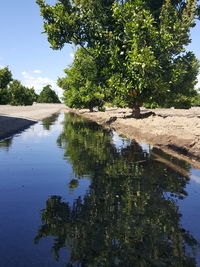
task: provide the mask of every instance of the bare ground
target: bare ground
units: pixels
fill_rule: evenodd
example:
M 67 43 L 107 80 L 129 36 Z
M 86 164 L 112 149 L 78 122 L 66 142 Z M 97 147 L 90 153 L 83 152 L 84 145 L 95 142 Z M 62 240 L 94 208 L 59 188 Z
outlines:
M 139 142 L 143 141 L 153 145 L 162 149 L 169 153 L 189 161 L 195 167 L 200 168 L 200 108 L 193 108 L 188 110 L 178 109 L 160 109 L 150 110 L 142 109 L 142 114 L 146 114 L 146 112 L 151 111 L 155 112 L 155 114 L 143 119 L 138 119 L 130 118 L 131 110 L 129 109 L 111 108 L 107 108 L 105 112 L 99 112 L 97 111 L 92 113 L 85 110 L 77 110 L 71 109 L 71 111 L 77 113 L 98 123 L 111 128 L 124 135 Z

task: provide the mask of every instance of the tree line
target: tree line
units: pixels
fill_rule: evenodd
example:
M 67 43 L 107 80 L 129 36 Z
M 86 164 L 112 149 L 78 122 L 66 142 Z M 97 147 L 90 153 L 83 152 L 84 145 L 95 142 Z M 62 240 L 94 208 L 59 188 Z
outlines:
M 22 85 L 20 81 L 12 78 L 12 74 L 8 67 L 4 68 L 0 69 L 0 105 L 4 105 L 8 104 L 17 106 L 20 105 L 32 105 L 34 101 L 35 102 L 42 103 L 60 103 L 60 101 L 57 95 L 54 90 L 51 89 L 51 85 L 49 85 L 45 86 L 39 95 L 35 92 L 34 88 L 29 88 Z
M 72 65 L 65 70 L 66 76 L 58 80 L 58 85 L 64 89 L 64 100 L 67 106 L 78 108 L 88 108 L 92 111 L 96 105 L 100 110 L 107 102 L 119 107 L 132 107 L 134 117 L 140 116 L 140 106 L 155 107 L 162 107 L 189 108 L 192 104 L 194 98 L 198 98 L 198 94 L 194 88 L 197 81 L 197 76 L 199 69 L 199 63 L 194 53 L 186 50 L 186 46 L 191 42 L 190 35 L 190 29 L 195 26 L 195 19 L 199 18 L 200 8 L 197 0 L 136 0 L 95 0 L 91 1 L 79 0 L 57 0 L 54 6 L 48 4 L 43 0 L 37 0 L 44 23 L 44 30 L 53 49 L 62 49 L 66 43 L 75 45 L 77 49 Z

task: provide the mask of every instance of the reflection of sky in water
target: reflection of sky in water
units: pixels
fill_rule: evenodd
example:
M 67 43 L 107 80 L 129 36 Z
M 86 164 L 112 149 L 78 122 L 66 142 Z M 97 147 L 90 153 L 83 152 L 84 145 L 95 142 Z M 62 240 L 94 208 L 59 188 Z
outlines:
M 192 169 L 191 168 L 190 173 L 191 173 L 190 178 L 191 179 L 189 183 L 186 188 L 188 195 L 184 200 L 179 202 L 181 212 L 182 212 L 187 215 L 183 215 L 183 225 L 187 227 L 186 228 L 190 227 L 191 231 L 191 233 L 195 233 L 195 235 L 200 241 L 200 226 L 199 228 L 200 222 L 200 170 Z
M 180 211 L 183 215 L 182 216 L 182 224 L 184 228 L 189 229 L 190 233 L 200 242 L 200 170 L 192 169 L 191 168 L 190 173 L 191 173 L 190 178 L 191 179 L 189 183 L 186 188 L 188 195 L 183 201 L 179 201 L 179 207 Z M 196 257 L 197 262 L 197 266 L 200 266 L 200 249 L 198 254 L 197 252 L 197 259 Z
M 123 137 L 116 132 L 114 130 L 112 133 L 112 141 L 115 146 L 118 149 L 116 150 L 120 150 L 129 146 L 131 142 L 131 140 L 129 138 L 125 137 Z M 143 142 L 142 142 L 140 143 L 139 143 L 143 151 L 143 152 L 150 153 L 150 148 L 151 150 L 152 146 Z
M 193 169 L 189 172 L 191 172 L 191 177 L 190 175 L 191 180 L 197 183 L 198 184 L 200 184 L 200 170 L 197 170 Z
M 128 146 L 129 144 L 130 146 L 130 140 L 128 138 L 120 136 L 119 134 L 114 131 L 112 133 L 112 141 L 115 146 L 117 149 L 118 150 L 119 150 Z
M 51 124 L 50 129 L 51 130 L 47 130 L 43 127 L 42 123 L 38 123 L 33 125 L 27 130 L 23 133 L 22 138 L 24 141 L 29 139 L 32 138 L 36 141 L 37 141 L 37 137 L 42 137 L 51 136 L 56 132 L 60 132 L 63 128 L 62 122 L 64 117 L 64 115 L 60 115 L 58 118 L 58 119 L 55 124 Z
M 50 126 L 50 130 L 45 130 L 41 122 L 31 126 L 23 132 L 14 136 L 9 149 L 0 148 L 0 241 L 0 266 L 5 267 L 39 266 L 48 267 L 64 266 L 66 255 L 66 251 L 61 258 L 60 262 L 56 262 L 51 254 L 52 237 L 43 241 L 37 247 L 34 243 L 34 238 L 40 223 L 40 212 L 44 207 L 47 200 L 51 195 L 58 195 L 62 197 L 63 201 L 67 201 L 72 204 L 74 200 L 79 196 L 85 194 L 90 184 L 90 179 L 80 179 L 80 186 L 72 191 L 68 191 L 68 184 L 73 176 L 73 171 L 69 162 L 63 159 L 63 150 L 58 147 L 57 143 L 57 139 L 63 127 L 62 123 L 64 116 L 60 115 L 57 121 Z

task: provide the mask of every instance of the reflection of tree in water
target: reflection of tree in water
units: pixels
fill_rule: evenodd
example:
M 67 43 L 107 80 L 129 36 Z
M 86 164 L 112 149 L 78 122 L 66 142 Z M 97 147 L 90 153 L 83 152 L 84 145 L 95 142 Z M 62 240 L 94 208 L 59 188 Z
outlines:
M 0 149 L 3 149 L 8 151 L 10 147 L 12 144 L 12 138 L 7 138 L 9 139 L 6 139 L 2 141 L 0 141 Z
M 50 128 L 54 123 L 57 119 L 59 115 L 59 113 L 56 113 L 52 115 L 51 116 L 46 118 L 42 120 L 42 123 L 44 130 L 50 130 Z
M 71 163 L 78 178 L 84 175 L 90 176 L 91 182 L 89 191 L 82 200 L 81 196 L 73 202 L 72 206 L 62 201 L 60 196 L 51 196 L 46 203 L 46 207 L 43 211 L 41 217 L 43 224 L 40 228 L 34 241 L 38 242 L 42 237 L 55 236 L 53 251 L 58 259 L 60 249 L 67 246 L 71 249 L 71 258 L 67 266 L 71 266 L 78 262 L 83 266 L 195 266 L 195 260 L 186 254 L 185 247 L 195 247 L 198 243 L 180 224 L 181 215 L 176 204 L 176 198 L 183 199 L 186 195 L 185 188 L 188 178 L 164 164 L 154 160 L 148 154 L 143 152 L 140 146 L 133 142 L 128 146 L 117 150 L 112 143 L 112 135 L 99 126 L 74 115 L 67 114 L 64 130 L 57 142 L 65 151 L 65 155 Z M 189 166 L 181 161 L 179 167 L 187 172 Z

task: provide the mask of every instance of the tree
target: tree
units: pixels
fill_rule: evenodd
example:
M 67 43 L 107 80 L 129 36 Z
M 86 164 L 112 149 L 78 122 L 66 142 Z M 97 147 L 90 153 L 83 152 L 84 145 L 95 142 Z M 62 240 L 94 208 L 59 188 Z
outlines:
M 100 108 L 104 105 L 105 96 L 104 89 L 99 79 L 98 72 L 98 68 L 95 62 L 90 54 L 82 48 L 79 48 L 75 54 L 74 62 L 70 68 L 65 69 L 66 77 L 58 79 L 58 85 L 65 90 L 63 99 L 66 105 L 73 108 L 89 108 L 90 111 L 93 111 L 93 107 L 97 106 Z M 93 51 L 90 48 L 89 51 Z
M 192 102 L 192 106 L 200 106 L 200 93 L 196 93 L 198 94 L 193 98 Z
M 10 70 L 9 71 L 8 67 L 7 67 L 0 69 L 0 88 L 7 88 L 8 84 L 12 81 L 12 74 Z
M 31 105 L 37 100 L 37 96 L 34 90 L 34 88 L 28 88 L 24 86 L 18 80 L 14 80 L 9 84 L 8 91 L 8 96 L 9 100 L 8 102 L 9 104 L 18 106 L 19 105 Z
M 188 1 L 184 8 L 179 9 L 168 1 L 162 5 L 159 16 L 159 21 L 156 19 L 143 1 L 132 2 L 127 0 L 124 5 L 115 4 L 114 9 L 114 15 L 115 19 L 118 23 L 115 32 L 111 38 L 111 57 L 113 68 L 113 74 L 109 81 L 115 95 L 115 102 L 117 105 L 134 107 L 134 114 L 137 118 L 140 113 L 140 106 L 144 103 L 157 103 L 162 106 L 169 105 L 173 105 L 182 98 L 192 97 L 195 93 L 194 87 L 198 71 L 198 61 L 192 52 L 185 52 L 185 46 L 189 44 L 189 30 L 193 23 L 195 5 L 195 1 Z
M 51 85 L 46 85 L 48 86 L 43 87 L 43 89 L 39 95 L 38 100 L 39 103 L 60 103 L 60 101 L 57 95 L 54 90 L 51 89 Z
M 136 1 L 119 1 L 115 0 L 109 1 L 90 1 L 80 0 L 72 2 L 68 0 L 62 1 L 58 1 L 54 7 L 46 4 L 44 0 L 38 0 L 37 2 L 40 6 L 41 14 L 44 19 L 44 28 L 53 49 L 59 49 L 63 47 L 65 43 L 73 43 L 81 46 L 90 54 L 89 48 L 93 49 L 92 56 L 97 64 L 103 69 L 107 63 L 111 71 L 108 79 L 110 94 L 114 99 L 115 104 L 121 106 L 128 106 L 134 109 L 134 116 L 139 116 L 140 111 L 140 107 L 144 102 L 166 104 L 172 102 L 170 98 L 174 99 L 174 96 L 187 97 L 192 95 L 197 73 L 198 65 L 197 59 L 191 52 L 185 53 L 185 46 L 190 43 L 189 32 L 190 28 L 194 25 L 194 17 L 198 9 L 196 0 L 154 1 L 156 0 Z M 192 70 L 192 75 L 187 83 L 188 87 L 180 88 L 179 86 L 185 85 L 188 68 Z
M 0 104 L 8 104 L 9 100 L 8 92 L 7 87 L 8 89 L 8 85 L 12 80 L 12 74 L 10 70 L 9 71 L 8 67 L 7 67 L 0 69 Z

